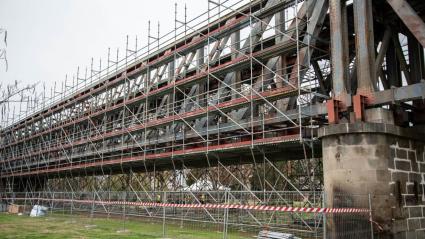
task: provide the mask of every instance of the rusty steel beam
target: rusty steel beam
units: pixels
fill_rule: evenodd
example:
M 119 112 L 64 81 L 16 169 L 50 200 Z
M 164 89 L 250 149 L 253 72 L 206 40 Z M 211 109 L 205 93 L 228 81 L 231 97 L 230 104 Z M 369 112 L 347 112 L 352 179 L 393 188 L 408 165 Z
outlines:
M 387 27 L 384 33 L 384 34 L 383 38 L 381 42 L 381 46 L 378 53 L 376 58 L 375 65 L 376 77 L 378 77 L 382 69 L 382 64 L 384 60 L 389 45 L 391 40 L 392 40 L 392 31 L 390 27 Z
M 347 94 L 346 85 L 348 79 L 349 73 L 348 43 L 347 20 L 347 10 L 345 5 L 345 1 L 337 0 L 330 0 L 329 7 L 330 23 L 331 31 L 330 29 L 331 39 L 331 58 L 332 76 L 333 96 L 338 99 L 343 100 L 341 96 Z M 343 104 L 346 102 L 342 102 Z
M 424 50 L 423 48 L 417 40 L 412 34 L 408 34 L 408 46 L 409 66 L 410 80 L 414 83 L 415 83 L 419 82 L 422 78 L 423 80 L 425 75 L 424 62 Z
M 373 106 L 385 105 L 397 103 L 404 102 L 421 99 L 423 100 L 425 97 L 425 82 L 422 82 L 414 84 L 405 86 L 391 89 L 377 92 L 375 92 L 371 98 Z
M 372 6 L 372 1 L 368 0 L 357 0 L 353 2 L 354 10 L 355 39 L 356 50 L 356 54 L 357 86 L 357 93 L 368 93 L 375 90 L 376 84 L 375 85 L 376 78 L 375 69 L 375 58 L 374 35 L 373 25 Z
M 423 21 L 412 7 L 404 0 L 387 0 L 388 3 L 393 9 L 407 27 L 421 44 L 423 48 L 424 46 L 425 48 L 425 24 Z

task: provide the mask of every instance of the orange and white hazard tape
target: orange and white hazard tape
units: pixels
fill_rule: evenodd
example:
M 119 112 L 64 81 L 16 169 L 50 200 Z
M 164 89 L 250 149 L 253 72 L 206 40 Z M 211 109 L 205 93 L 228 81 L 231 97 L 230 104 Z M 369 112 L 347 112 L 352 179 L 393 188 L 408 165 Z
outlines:
M 302 207 L 271 206 L 257 205 L 223 204 L 186 204 L 166 203 L 144 202 L 116 201 L 105 201 L 89 200 L 67 199 L 36 198 L 1 198 L 4 200 L 23 200 L 36 201 L 59 202 L 64 202 L 86 204 L 109 205 L 123 205 L 132 206 L 155 207 L 185 208 L 195 208 L 218 209 L 232 209 L 249 210 L 264 211 L 287 212 L 315 213 L 325 213 L 329 214 L 338 213 L 368 213 L 371 211 L 369 209 L 359 208 L 322 208 L 318 207 L 314 208 Z

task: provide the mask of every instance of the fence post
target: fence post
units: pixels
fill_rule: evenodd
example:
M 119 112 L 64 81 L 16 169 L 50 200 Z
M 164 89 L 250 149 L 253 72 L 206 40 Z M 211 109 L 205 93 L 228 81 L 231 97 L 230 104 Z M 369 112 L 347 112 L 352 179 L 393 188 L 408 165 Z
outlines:
M 52 195 L 50 207 L 50 214 L 53 214 L 54 201 L 55 197 L 55 193 L 53 191 L 52 194 L 50 195 Z
M 124 194 L 123 210 L 123 231 L 125 234 L 126 230 L 126 209 L 127 195 L 127 191 L 125 191 Z
M 372 210 L 371 196 L 370 192 L 368 195 L 369 209 L 369 218 L 371 230 L 371 238 L 373 239 L 374 237 L 373 225 Z
M 163 209 L 163 238 L 165 238 L 166 232 L 166 227 L 165 229 L 166 221 L 166 209 L 165 205 L 167 202 L 166 195 L 167 197 L 165 190 L 163 193 L 163 204 L 164 202 Z
M 25 213 L 27 201 L 28 193 L 26 190 L 25 194 L 24 207 L 24 213 Z
M 323 219 L 323 238 L 326 239 L 327 237 L 327 226 L 326 213 L 322 213 Z M 325 208 L 326 208 L 326 193 L 327 192 L 323 191 L 322 196 L 322 207 Z
M 93 218 L 94 212 L 95 198 L 95 192 L 93 192 L 92 201 L 91 212 L 90 217 Z
M 74 199 L 74 195 L 72 190 L 71 194 L 71 198 L 70 209 L 71 216 L 73 213 L 73 206 L 74 202 L 73 204 Z M 64 205 L 65 205 L 64 201 L 63 204 Z
M 224 210 L 223 231 L 223 239 L 227 239 L 228 220 L 228 210 L 230 209 L 226 208 Z M 229 204 L 228 203 L 228 192 L 229 191 L 225 190 L 225 205 Z

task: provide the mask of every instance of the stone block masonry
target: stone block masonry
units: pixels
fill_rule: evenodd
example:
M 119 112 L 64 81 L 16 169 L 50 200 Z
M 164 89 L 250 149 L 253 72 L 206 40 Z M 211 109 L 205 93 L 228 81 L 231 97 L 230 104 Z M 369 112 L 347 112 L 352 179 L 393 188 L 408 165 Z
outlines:
M 403 139 L 398 139 L 396 142 L 390 145 L 390 155 L 388 169 L 391 175 L 391 179 L 389 183 L 393 190 L 392 196 L 394 196 L 398 205 L 393 207 L 395 211 L 393 219 L 395 223 L 402 226 L 393 228 L 393 232 L 401 238 L 425 238 L 425 154 L 425 145 L 417 140 Z
M 334 125 L 321 129 L 320 134 L 322 140 L 325 190 L 327 195 L 327 206 L 339 207 L 346 206 L 364 207 L 369 205 L 367 196 L 346 196 L 343 201 L 341 195 L 366 195 L 371 194 L 371 202 L 373 219 L 376 223 L 375 232 L 379 238 L 403 238 L 414 239 L 425 238 L 425 137 L 418 131 L 409 130 L 388 124 L 376 123 L 355 123 L 351 124 L 342 124 Z M 331 230 L 338 231 L 338 227 Z M 350 205 L 346 205 L 348 201 Z

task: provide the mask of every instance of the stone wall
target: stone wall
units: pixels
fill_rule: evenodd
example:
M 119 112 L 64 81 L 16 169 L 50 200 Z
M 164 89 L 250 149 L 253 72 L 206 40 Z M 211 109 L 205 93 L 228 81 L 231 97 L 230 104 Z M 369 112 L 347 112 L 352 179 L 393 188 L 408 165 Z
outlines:
M 402 128 L 393 125 L 376 123 L 356 123 L 352 124 L 340 124 L 321 129 L 320 134 L 322 141 L 324 176 L 324 185 L 327 196 L 327 206 L 332 207 L 364 207 L 369 205 L 367 197 L 361 195 L 371 194 L 371 201 L 375 231 L 380 233 L 374 238 L 405 238 L 414 239 L 425 238 L 425 157 L 424 153 L 425 147 L 425 137 L 421 132 Z
M 424 191 L 425 187 L 425 166 L 424 143 L 418 141 L 398 138 L 394 143 L 390 145 L 390 158 L 388 168 L 391 175 L 391 179 L 389 183 L 392 189 L 392 195 L 394 196 L 396 203 L 393 216 L 394 223 L 393 232 L 400 238 L 425 238 L 425 195 Z

